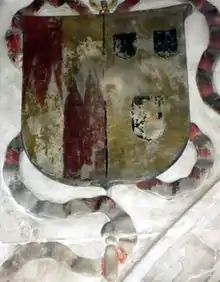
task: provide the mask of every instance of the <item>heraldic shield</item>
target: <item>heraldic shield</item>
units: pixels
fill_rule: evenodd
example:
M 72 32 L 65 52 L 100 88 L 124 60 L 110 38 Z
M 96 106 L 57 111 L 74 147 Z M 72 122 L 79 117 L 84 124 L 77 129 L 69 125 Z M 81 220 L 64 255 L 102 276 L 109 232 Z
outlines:
M 132 183 L 153 175 L 157 175 L 170 167 L 182 153 L 189 139 L 189 103 L 184 24 L 185 19 L 191 10 L 191 6 L 186 4 L 166 8 L 124 13 L 55 17 L 23 16 L 21 22 L 23 33 L 23 88 L 22 111 L 22 139 L 25 150 L 31 162 L 43 173 L 57 180 L 74 185 L 100 185 L 104 187 L 117 181 Z

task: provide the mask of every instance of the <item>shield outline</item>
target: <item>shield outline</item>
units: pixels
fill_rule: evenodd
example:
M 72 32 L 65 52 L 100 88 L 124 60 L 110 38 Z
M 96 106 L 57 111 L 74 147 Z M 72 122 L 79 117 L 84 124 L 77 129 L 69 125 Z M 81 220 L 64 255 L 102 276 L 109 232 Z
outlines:
M 59 178 L 55 177 L 42 169 L 42 167 L 39 167 L 39 166 L 35 164 L 35 166 L 39 169 L 44 173 L 50 177 L 52 177 L 52 178 L 60 180 L 61 182 L 65 181 L 61 178 Z M 157 174 L 160 172 L 158 171 L 156 172 L 154 173 Z M 171 164 L 170 165 L 170 166 L 176 161 L 174 160 L 175 161 Z M 28 155 L 28 151 L 27 149 L 27 153 Z M 188 141 L 188 140 L 189 139 L 185 140 Z

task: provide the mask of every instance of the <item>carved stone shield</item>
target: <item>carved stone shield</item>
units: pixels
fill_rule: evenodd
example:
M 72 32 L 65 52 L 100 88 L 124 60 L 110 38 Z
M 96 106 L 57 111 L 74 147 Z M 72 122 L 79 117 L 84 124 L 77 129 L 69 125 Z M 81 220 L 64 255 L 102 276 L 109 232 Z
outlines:
M 22 138 L 24 147 L 31 162 L 46 175 L 63 182 L 78 185 L 92 184 L 105 186 L 115 181 L 134 182 L 147 176 L 164 171 L 180 156 L 188 140 L 189 130 L 189 107 L 184 27 L 184 21 L 189 11 L 189 6 L 184 4 L 167 8 L 118 14 L 93 15 L 64 17 L 38 17 L 26 16 L 22 18 L 23 40 L 23 88 L 22 111 Z

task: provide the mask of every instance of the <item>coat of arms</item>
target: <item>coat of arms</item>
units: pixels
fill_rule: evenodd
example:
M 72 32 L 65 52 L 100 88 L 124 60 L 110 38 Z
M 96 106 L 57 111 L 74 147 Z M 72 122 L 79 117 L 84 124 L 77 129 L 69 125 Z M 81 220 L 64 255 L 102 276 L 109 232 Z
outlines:
M 148 175 L 154 175 L 167 169 L 179 156 L 185 147 L 189 137 L 189 107 L 184 26 L 184 20 L 188 13 L 190 7 L 186 4 L 177 7 L 161 9 L 159 14 L 157 10 L 132 12 L 120 14 L 112 14 L 65 17 L 39 17 L 23 16 L 21 22 L 23 33 L 23 80 L 22 135 L 25 150 L 33 164 L 47 175 L 68 183 L 106 185 L 115 181 L 135 182 Z

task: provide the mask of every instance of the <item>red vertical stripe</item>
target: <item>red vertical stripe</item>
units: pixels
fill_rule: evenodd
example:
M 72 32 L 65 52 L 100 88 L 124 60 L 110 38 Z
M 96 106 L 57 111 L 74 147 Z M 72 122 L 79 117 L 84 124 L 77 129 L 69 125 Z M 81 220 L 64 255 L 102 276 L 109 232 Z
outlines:
M 105 119 L 104 102 L 101 94 L 93 82 L 92 78 L 90 75 L 87 80 L 84 98 L 79 95 L 74 78 L 69 80 L 68 89 L 68 96 L 65 105 L 65 114 L 64 137 L 64 173 L 65 177 L 71 176 L 75 173 L 79 173 L 83 165 L 92 165 L 93 161 L 92 157 L 94 157 L 95 169 L 99 169 L 104 168 L 105 164 Z M 92 152 L 95 146 L 97 153 Z
M 61 92 L 61 82 L 60 78 L 61 72 L 62 52 L 61 43 L 62 39 L 61 30 L 61 25 L 60 21 L 54 18 L 44 17 L 22 17 L 22 28 L 24 32 L 24 47 L 23 70 L 23 76 L 24 81 L 23 96 L 25 96 L 26 89 L 30 78 L 32 75 L 37 101 L 43 106 L 45 97 L 51 77 L 54 70 L 58 88 L 59 88 Z

